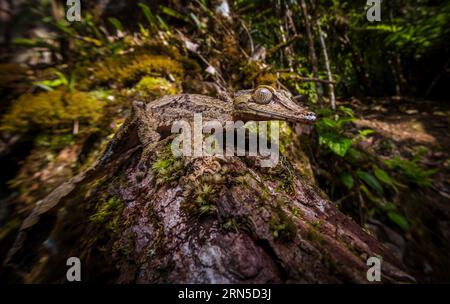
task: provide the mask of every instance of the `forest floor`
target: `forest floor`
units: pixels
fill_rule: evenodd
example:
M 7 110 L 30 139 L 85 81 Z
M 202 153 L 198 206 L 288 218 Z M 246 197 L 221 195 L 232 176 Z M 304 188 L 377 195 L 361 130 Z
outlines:
M 439 168 L 438 172 L 432 176 L 433 181 L 430 187 L 411 186 L 405 191 L 401 191 L 396 195 L 395 203 L 400 206 L 406 216 L 412 223 L 412 228 L 410 232 L 403 236 L 390 229 L 383 229 L 382 234 L 379 230 L 377 235 L 381 240 L 386 239 L 395 244 L 407 266 L 415 271 L 414 275 L 421 281 L 445 281 L 449 279 L 450 262 L 448 255 L 450 248 L 450 138 L 448 134 L 450 127 L 450 107 L 444 103 L 422 100 L 394 97 L 388 98 L 352 99 L 341 104 L 352 108 L 359 119 L 354 123 L 359 127 L 369 128 L 376 131 L 377 135 L 364 143 L 369 150 L 373 146 L 380 146 L 376 142 L 381 140 L 390 142 L 391 146 L 383 156 L 390 157 L 394 154 L 410 157 L 419 148 L 426 148 L 426 152 L 420 162 L 426 168 Z M 376 148 L 378 153 L 383 152 Z

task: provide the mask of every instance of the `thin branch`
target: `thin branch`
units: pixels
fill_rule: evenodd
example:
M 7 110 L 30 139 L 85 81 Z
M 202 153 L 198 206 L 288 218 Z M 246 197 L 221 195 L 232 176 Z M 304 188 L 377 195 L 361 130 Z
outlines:
M 290 39 L 275 46 L 269 50 L 267 52 L 267 56 L 269 57 L 273 55 L 281 49 L 286 47 L 288 46 L 297 40 L 302 38 L 302 35 L 298 34 L 296 35 L 295 35 L 291 38 Z
M 297 79 L 300 81 L 305 82 L 315 82 L 327 84 L 336 84 L 336 83 L 333 79 L 332 81 L 318 78 L 312 77 L 306 77 L 302 76 L 297 73 L 294 75 L 291 74 L 290 77 Z M 292 72 L 288 69 L 281 69 L 276 71 L 277 73 L 290 72 Z
M 326 74 L 327 72 L 328 84 L 328 89 L 330 101 L 330 103 L 332 110 L 336 110 L 336 102 L 334 89 L 332 73 L 331 72 L 330 63 L 326 46 L 324 35 L 322 31 L 319 19 L 316 19 L 316 24 L 319 35 L 319 39 L 321 47 L 322 47 L 325 64 Z

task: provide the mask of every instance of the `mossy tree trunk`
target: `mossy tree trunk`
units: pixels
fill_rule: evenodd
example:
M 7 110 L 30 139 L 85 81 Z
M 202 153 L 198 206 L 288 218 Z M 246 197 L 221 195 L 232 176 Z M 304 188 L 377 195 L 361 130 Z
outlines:
M 17 281 L 34 282 L 65 282 L 68 257 L 79 257 L 82 264 L 82 280 L 127 283 L 262 283 L 301 282 L 366 282 L 366 260 L 372 256 L 382 257 L 382 282 L 402 282 L 414 280 L 402 271 L 401 263 L 355 223 L 344 215 L 314 186 L 301 177 L 284 156 L 275 168 L 262 168 L 257 157 L 174 158 L 168 148 L 171 136 L 160 142 L 147 161 L 148 171 L 137 166 L 143 146 L 133 140 L 108 164 L 91 169 L 59 187 L 43 200 L 24 223 L 14 246 L 10 251 L 6 266 Z

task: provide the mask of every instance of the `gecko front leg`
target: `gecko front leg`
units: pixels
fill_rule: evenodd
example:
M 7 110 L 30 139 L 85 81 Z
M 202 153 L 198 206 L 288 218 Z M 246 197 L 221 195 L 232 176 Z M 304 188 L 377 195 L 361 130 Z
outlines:
M 133 110 L 136 116 L 136 120 L 137 132 L 139 140 L 142 146 L 142 152 L 139 161 L 137 169 L 142 172 L 147 171 L 147 162 L 150 154 L 151 154 L 161 137 L 159 133 L 156 130 L 157 122 L 155 118 L 146 111 L 146 105 L 144 102 L 135 101 L 133 104 Z

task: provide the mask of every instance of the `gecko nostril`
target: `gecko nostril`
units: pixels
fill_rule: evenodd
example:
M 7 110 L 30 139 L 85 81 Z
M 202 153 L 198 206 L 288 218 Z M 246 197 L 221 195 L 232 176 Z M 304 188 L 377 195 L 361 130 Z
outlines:
M 315 121 L 316 119 L 316 114 L 312 112 L 310 112 L 306 114 L 305 118 L 310 121 Z

